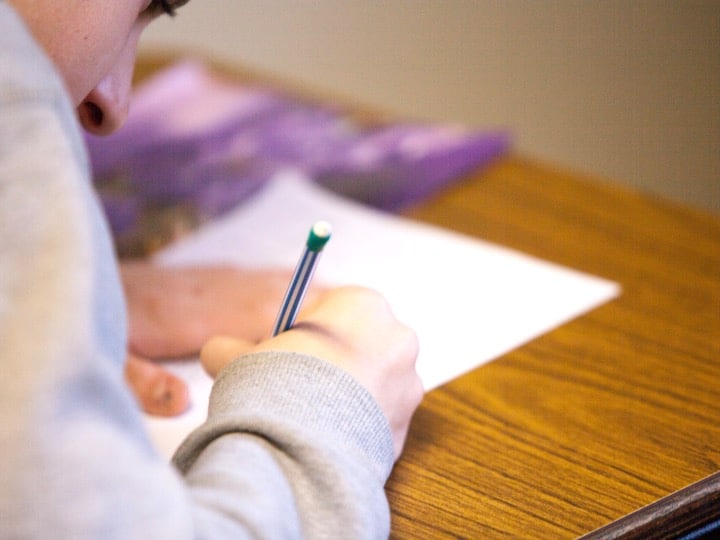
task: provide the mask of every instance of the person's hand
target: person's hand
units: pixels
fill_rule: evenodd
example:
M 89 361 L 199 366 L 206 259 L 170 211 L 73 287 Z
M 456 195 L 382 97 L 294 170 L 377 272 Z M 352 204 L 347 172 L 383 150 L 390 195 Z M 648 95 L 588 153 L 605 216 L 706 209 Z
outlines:
M 124 371 L 126 380 L 143 410 L 147 413 L 158 416 L 175 416 L 187 410 L 190 404 L 190 398 L 189 389 L 184 381 L 151 360 L 142 358 L 130 353 L 128 353 Z
M 229 266 L 165 267 L 146 262 L 126 262 L 121 264 L 121 274 L 128 306 L 129 322 L 129 348 L 132 353 L 143 357 L 156 359 L 179 358 L 197 354 L 201 347 L 211 336 L 220 334 L 233 336 L 256 342 L 269 335 L 291 275 L 290 271 L 248 270 Z M 312 299 L 315 289 L 310 288 L 308 299 Z
M 206 343 L 201 352 L 201 360 L 208 373 L 214 376 L 228 363 L 244 353 L 268 350 L 284 350 L 309 354 L 333 363 L 349 372 L 373 395 L 389 421 L 392 431 L 396 459 L 402 451 L 412 415 L 423 397 L 423 387 L 415 369 L 418 347 L 416 334 L 396 319 L 384 297 L 374 291 L 358 287 L 344 287 L 323 293 L 314 305 L 309 306 L 290 330 L 256 344 L 229 337 L 216 337 Z
M 224 334 L 255 342 L 269 334 L 291 275 L 290 271 L 250 271 L 227 266 L 173 268 L 157 266 L 147 262 L 121 262 L 121 274 L 127 300 L 129 317 L 129 352 L 125 370 L 126 379 L 143 409 L 149 413 L 162 416 L 172 416 L 184 412 L 190 404 L 188 390 L 183 381 L 164 369 L 155 360 L 186 357 L 198 354 L 203 343 L 212 335 Z M 308 293 L 308 300 L 312 299 L 318 287 L 313 287 Z

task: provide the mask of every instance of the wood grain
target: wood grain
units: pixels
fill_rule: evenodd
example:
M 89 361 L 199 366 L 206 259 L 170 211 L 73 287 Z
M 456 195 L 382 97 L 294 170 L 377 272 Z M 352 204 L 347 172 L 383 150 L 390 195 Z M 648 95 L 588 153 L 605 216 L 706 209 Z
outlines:
M 511 155 L 490 170 L 464 181 L 435 199 L 409 212 L 410 216 L 514 248 L 568 266 L 618 281 L 624 289 L 620 298 L 429 394 L 414 422 L 406 453 L 388 484 L 395 517 L 394 538 L 572 538 L 602 526 L 720 469 L 720 219 Z

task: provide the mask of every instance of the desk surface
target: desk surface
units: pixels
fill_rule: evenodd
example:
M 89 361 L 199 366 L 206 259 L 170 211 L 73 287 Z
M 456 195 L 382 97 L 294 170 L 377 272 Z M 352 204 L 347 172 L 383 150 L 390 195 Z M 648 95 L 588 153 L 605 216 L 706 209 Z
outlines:
M 720 218 L 657 201 L 633 192 L 512 155 L 488 169 L 463 180 L 425 204 L 408 211 L 407 215 L 619 282 L 624 290 L 619 298 L 428 394 L 415 416 L 404 455 L 393 472 L 387 487 L 393 514 L 393 538 L 573 538 L 600 527 L 720 470 Z M 146 73 L 165 62 L 146 59 L 140 71 Z
M 389 484 L 397 537 L 519 537 L 552 538 L 575 537 L 605 524 L 720 470 L 720 219 L 653 200 L 631 192 L 513 156 L 407 213 L 411 216 L 620 282 L 624 291 L 619 298 L 429 394 L 414 421 L 405 458 L 398 465 Z

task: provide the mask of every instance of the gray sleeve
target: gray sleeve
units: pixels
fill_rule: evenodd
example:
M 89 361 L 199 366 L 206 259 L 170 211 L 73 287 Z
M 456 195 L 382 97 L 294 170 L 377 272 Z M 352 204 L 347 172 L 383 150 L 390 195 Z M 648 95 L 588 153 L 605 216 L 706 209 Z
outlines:
M 278 538 L 383 538 L 388 536 L 390 521 L 384 486 L 393 464 L 392 439 L 387 421 L 372 397 L 347 373 L 319 359 L 285 352 L 246 355 L 229 365 L 218 378 L 211 394 L 208 421 L 194 432 L 178 449 L 174 461 L 185 477 L 191 492 L 196 525 L 238 536 Z

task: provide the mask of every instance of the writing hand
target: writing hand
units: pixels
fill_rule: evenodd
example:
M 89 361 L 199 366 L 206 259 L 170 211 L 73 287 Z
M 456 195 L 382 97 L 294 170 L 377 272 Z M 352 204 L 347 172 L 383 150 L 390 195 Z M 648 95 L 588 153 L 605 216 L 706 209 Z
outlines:
M 346 370 L 371 393 L 385 414 L 391 427 L 396 459 L 402 451 L 412 415 L 422 399 L 423 388 L 415 369 L 418 347 L 416 334 L 396 319 L 384 297 L 374 291 L 357 287 L 341 287 L 324 293 L 302 313 L 294 327 L 274 337 L 255 344 L 229 337 L 215 337 L 202 348 L 201 359 L 206 370 L 214 376 L 227 364 L 243 353 L 267 350 L 284 350 L 308 354 L 328 361 Z

